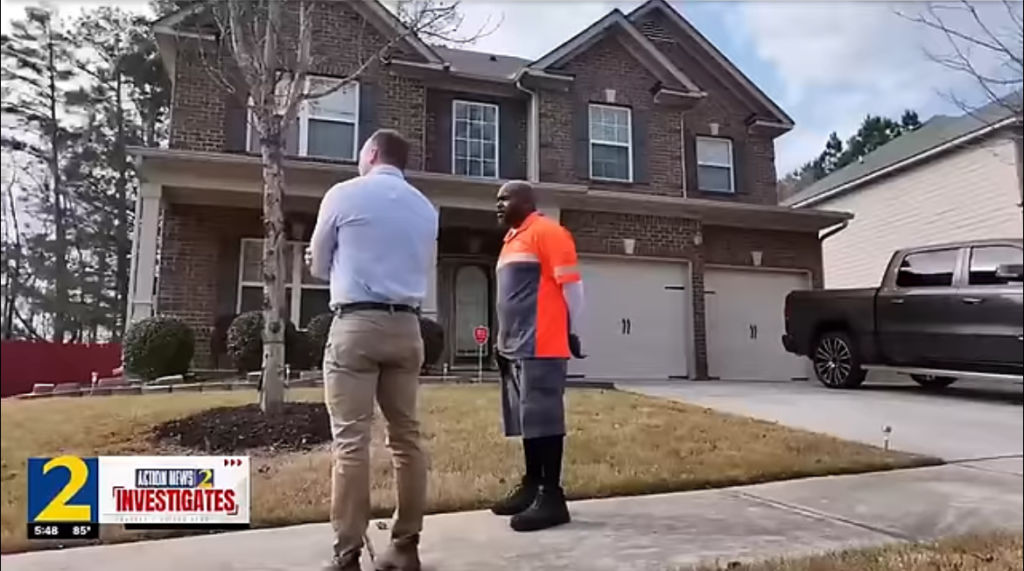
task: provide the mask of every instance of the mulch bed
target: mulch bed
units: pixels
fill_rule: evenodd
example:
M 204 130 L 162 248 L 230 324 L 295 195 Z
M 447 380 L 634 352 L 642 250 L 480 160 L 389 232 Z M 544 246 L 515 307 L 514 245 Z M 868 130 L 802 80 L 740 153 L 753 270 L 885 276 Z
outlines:
M 331 440 L 331 434 L 328 413 L 323 403 L 285 403 L 281 413 L 270 417 L 263 414 L 258 405 L 254 404 L 237 407 L 223 407 L 208 409 L 193 415 L 161 424 L 155 427 L 153 437 L 157 441 L 205 453 L 230 454 L 259 449 L 268 449 L 274 451 L 295 451 L 308 450 Z

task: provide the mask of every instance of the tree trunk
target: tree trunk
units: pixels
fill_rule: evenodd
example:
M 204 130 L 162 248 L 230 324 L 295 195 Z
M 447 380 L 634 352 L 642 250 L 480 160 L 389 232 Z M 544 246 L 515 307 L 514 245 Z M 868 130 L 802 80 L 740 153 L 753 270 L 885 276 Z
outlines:
M 263 267 L 264 288 L 263 379 L 260 400 L 261 410 L 267 415 L 281 412 L 284 398 L 285 338 L 285 325 L 282 319 L 285 305 L 284 223 L 283 200 L 285 182 L 282 162 L 280 117 L 270 113 L 267 135 L 261 145 L 263 180 L 263 208 L 264 230 Z
M 55 285 L 53 341 L 60 344 L 64 341 L 68 304 L 68 294 L 66 252 L 67 248 L 63 213 L 63 197 L 59 158 L 59 129 L 57 113 L 57 96 L 55 50 L 52 38 L 52 31 L 48 30 L 48 43 L 47 47 L 49 83 L 49 96 L 50 148 L 49 167 L 52 178 L 52 194 L 54 214 Z
M 116 313 L 113 325 L 112 337 L 114 342 L 119 342 L 123 334 L 126 316 L 126 302 L 128 293 L 130 248 L 128 234 L 128 217 L 127 190 L 128 182 L 124 122 L 124 113 L 122 91 L 122 77 L 119 69 L 116 73 L 116 125 L 115 158 L 118 174 L 115 186 L 117 201 L 115 240 L 116 262 L 116 286 L 115 307 Z

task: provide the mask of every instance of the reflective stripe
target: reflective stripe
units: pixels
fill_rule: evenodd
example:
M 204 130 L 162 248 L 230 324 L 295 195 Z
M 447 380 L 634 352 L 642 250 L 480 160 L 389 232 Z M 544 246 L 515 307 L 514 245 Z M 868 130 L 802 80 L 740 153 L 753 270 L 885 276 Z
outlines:
M 517 253 L 510 253 L 500 257 L 497 264 L 497 268 L 500 268 L 509 263 L 539 263 L 539 259 L 537 255 L 529 252 L 519 252 Z
M 567 276 L 571 274 L 578 274 L 579 272 L 578 266 L 574 264 L 575 265 L 562 266 L 554 268 L 554 276 L 556 279 Z

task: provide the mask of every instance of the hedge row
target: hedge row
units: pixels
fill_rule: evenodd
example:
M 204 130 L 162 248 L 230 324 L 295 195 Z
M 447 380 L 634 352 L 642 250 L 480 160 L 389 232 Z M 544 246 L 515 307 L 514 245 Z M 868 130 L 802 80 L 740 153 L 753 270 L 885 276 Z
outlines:
M 126 372 L 148 380 L 167 375 L 182 374 L 188 371 L 195 349 L 195 335 L 190 326 L 175 318 L 164 316 L 156 316 L 136 322 L 129 327 L 124 339 L 124 364 Z M 219 319 L 211 340 L 211 349 L 225 351 L 234 367 L 241 372 L 256 371 L 261 368 L 263 347 L 262 335 L 263 316 L 261 311 L 251 311 L 228 319 Z M 293 369 L 308 370 L 321 365 L 333 315 L 328 313 L 317 316 L 311 320 L 305 331 L 301 331 L 288 321 L 285 326 L 285 360 Z M 441 325 L 429 319 L 420 318 L 420 329 L 424 344 L 424 366 L 434 365 L 440 357 L 444 347 L 444 331 Z

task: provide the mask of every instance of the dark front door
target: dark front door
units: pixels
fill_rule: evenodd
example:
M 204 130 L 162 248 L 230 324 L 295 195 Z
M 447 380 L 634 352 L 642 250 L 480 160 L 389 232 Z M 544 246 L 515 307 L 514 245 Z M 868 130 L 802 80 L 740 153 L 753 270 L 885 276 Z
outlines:
M 957 341 L 952 349 L 952 357 L 964 368 L 986 372 L 1020 373 L 1024 356 L 1024 285 L 1019 271 L 1024 261 L 1024 252 L 1018 247 L 1006 245 L 972 247 L 969 254 L 966 282 L 959 290 L 954 302 L 957 319 Z
M 878 296 L 876 311 L 877 325 L 883 349 L 892 363 L 909 366 L 934 366 L 948 359 L 958 340 L 955 334 L 955 316 L 953 301 L 957 293 L 954 280 L 959 260 L 960 248 L 912 252 L 906 255 L 899 265 L 895 283 L 892 287 L 883 287 Z

